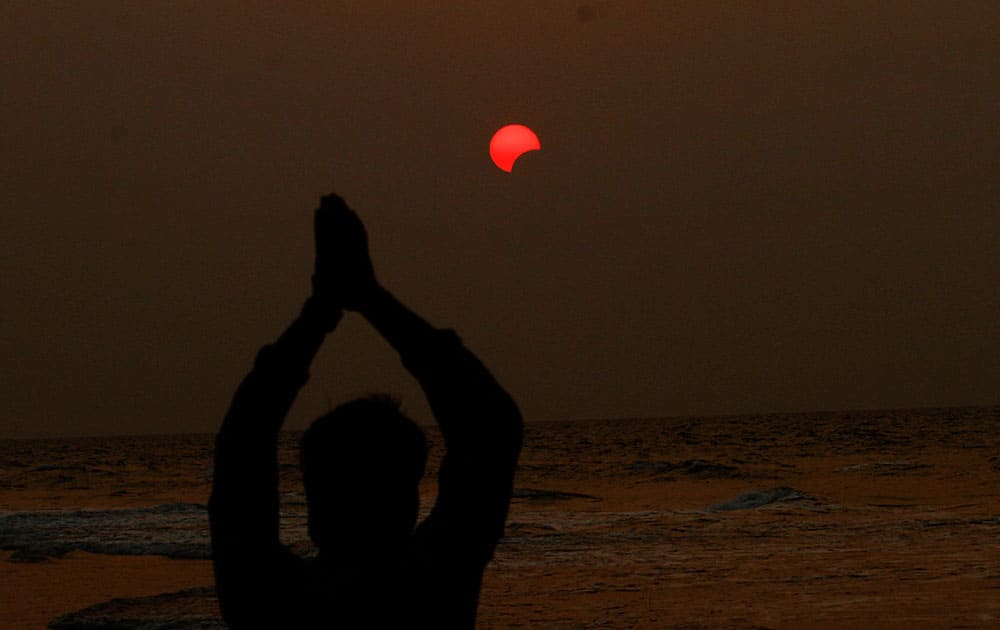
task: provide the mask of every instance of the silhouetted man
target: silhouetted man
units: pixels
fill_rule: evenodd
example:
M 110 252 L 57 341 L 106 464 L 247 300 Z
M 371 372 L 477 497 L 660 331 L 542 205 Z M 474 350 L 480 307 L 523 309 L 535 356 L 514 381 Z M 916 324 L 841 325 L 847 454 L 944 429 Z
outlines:
M 364 225 L 337 195 L 324 196 L 315 216 L 316 260 L 312 294 L 298 316 L 276 342 L 260 350 L 253 368 L 240 385 L 216 439 L 214 486 L 209 505 L 216 586 L 223 618 L 234 628 L 323 628 L 473 628 L 482 576 L 504 529 L 521 441 L 522 421 L 515 403 L 452 331 L 435 329 L 379 286 L 372 268 Z M 345 309 L 359 313 L 400 353 L 403 364 L 420 382 L 444 437 L 446 452 L 440 469 L 438 498 L 429 516 L 416 527 L 419 504 L 418 484 L 424 472 L 426 449 L 423 432 L 386 397 L 376 396 L 347 403 L 315 421 L 302 437 L 301 462 L 307 500 L 309 533 L 319 550 L 316 560 L 305 561 L 279 543 L 277 434 L 297 394 L 308 378 L 308 368 L 326 335 L 335 329 Z

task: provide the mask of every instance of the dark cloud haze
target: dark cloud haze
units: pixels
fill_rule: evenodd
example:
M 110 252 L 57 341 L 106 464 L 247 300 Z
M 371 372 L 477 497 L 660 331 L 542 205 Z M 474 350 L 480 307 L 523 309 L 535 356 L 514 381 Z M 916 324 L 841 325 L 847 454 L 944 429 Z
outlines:
M 256 349 L 280 333 L 307 296 L 312 255 L 311 213 L 322 193 L 339 190 L 367 221 L 377 271 L 385 285 L 435 324 L 455 328 L 510 389 L 529 420 L 999 403 L 1000 399 L 1000 233 L 1000 4 L 990 2 L 782 3 L 621 2 L 410 3 L 6 3 L 0 10 L 0 168 L 3 299 L 0 339 L 0 435 L 14 437 L 215 430 Z M 376 389 L 399 392 L 413 416 L 430 417 L 421 395 L 388 347 L 354 315 L 328 340 L 287 426 L 297 429 L 332 403 Z M 491 133 L 510 121 L 536 129 L 543 151 L 524 155 L 509 176 L 492 165 L 486 150 Z

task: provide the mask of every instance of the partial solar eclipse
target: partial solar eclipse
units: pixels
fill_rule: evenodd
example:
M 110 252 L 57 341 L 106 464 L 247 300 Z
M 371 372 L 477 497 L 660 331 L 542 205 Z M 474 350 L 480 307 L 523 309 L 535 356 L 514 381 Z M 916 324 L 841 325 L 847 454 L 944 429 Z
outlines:
M 506 172 L 511 172 L 515 161 L 524 153 L 530 151 L 540 150 L 540 143 L 536 134 L 528 127 L 518 124 L 510 124 L 501 128 L 493 135 L 489 146 L 490 156 L 497 167 Z

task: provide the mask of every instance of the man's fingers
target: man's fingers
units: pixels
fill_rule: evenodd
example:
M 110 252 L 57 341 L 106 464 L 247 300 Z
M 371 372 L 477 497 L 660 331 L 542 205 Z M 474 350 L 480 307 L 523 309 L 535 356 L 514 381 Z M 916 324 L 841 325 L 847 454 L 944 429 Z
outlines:
M 330 193 L 321 197 L 321 208 L 341 209 L 346 210 L 348 209 L 346 202 L 338 195 L 334 193 Z
M 328 223 L 330 218 L 335 215 L 345 212 L 350 212 L 344 200 L 335 194 L 330 194 L 322 197 L 320 206 L 315 213 L 315 220 L 317 227 L 321 223 Z
M 341 229 L 346 217 L 352 214 L 346 203 L 341 197 L 333 193 L 321 197 L 320 207 L 314 212 L 314 232 L 317 240 L 328 238 L 332 232 Z
M 360 224 L 360 220 L 341 197 L 335 194 L 331 194 L 322 197 L 320 206 L 316 211 L 315 216 L 315 225 L 317 228 L 321 226 L 338 227 L 342 228 L 349 225 L 356 224 Z
M 317 234 L 329 235 L 338 234 L 350 239 L 357 238 L 366 239 L 366 233 L 363 223 L 356 213 L 338 195 L 332 194 L 321 198 L 321 205 L 316 211 L 314 217 L 314 229 Z

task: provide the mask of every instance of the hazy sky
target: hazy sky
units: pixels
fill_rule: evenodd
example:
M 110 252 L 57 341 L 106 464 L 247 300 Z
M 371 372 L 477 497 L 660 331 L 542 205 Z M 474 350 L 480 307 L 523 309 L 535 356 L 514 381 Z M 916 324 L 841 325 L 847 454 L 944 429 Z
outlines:
M 368 225 L 377 272 L 387 287 L 438 326 L 455 328 L 515 396 L 528 420 L 1000 403 L 1000 203 L 1000 2 L 597 2 L 398 2 L 7 2 L 0 7 L 0 222 L 3 299 L 0 320 L 0 436 L 214 431 L 258 347 L 279 335 L 307 297 L 312 260 L 311 215 L 321 193 L 340 191 Z M 330 405 L 370 391 L 395 391 L 418 420 L 430 417 L 425 402 L 392 351 L 354 315 L 327 342 L 287 426 L 299 428 Z M 534 127 L 543 144 L 505 175 L 491 163 L 486 149 L 493 130 L 514 121 Z

